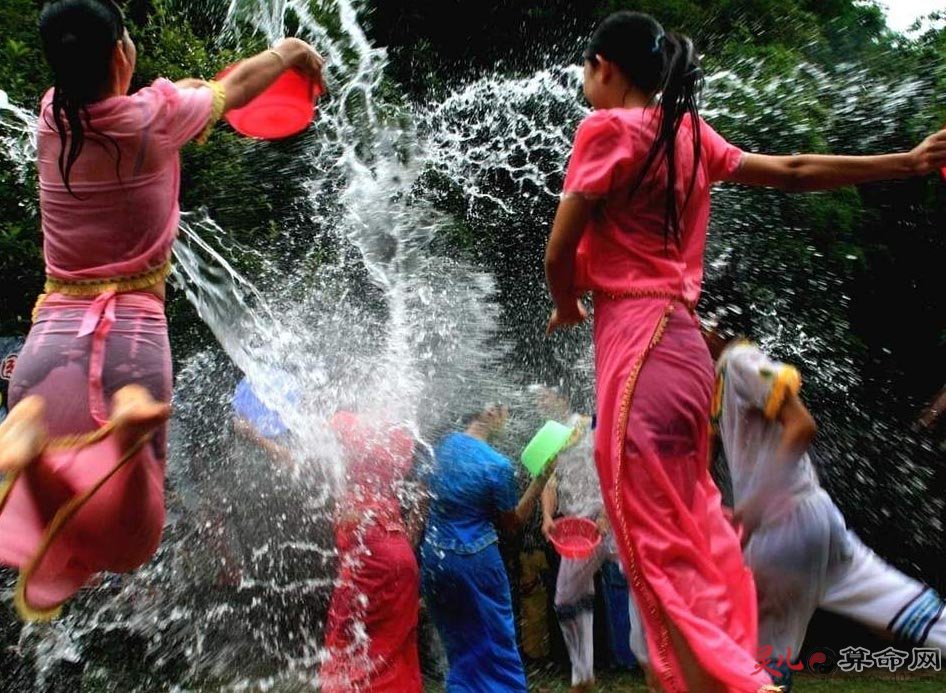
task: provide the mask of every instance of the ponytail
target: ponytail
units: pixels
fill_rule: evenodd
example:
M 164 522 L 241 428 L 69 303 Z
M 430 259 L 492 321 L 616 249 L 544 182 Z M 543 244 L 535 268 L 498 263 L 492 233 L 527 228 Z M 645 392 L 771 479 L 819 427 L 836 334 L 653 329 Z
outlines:
M 642 13 L 622 11 L 611 15 L 601 23 L 590 40 L 586 55 L 600 55 L 615 63 L 627 79 L 648 95 L 659 96 L 659 129 L 630 195 L 635 194 L 659 159 L 663 158 L 667 173 L 666 186 L 664 236 L 666 243 L 671 237 L 678 246 L 681 240 L 681 217 L 695 187 L 701 155 L 701 130 L 699 124 L 699 97 L 703 84 L 703 74 L 693 43 L 688 37 L 672 32 L 666 32 L 654 18 Z M 677 134 L 687 113 L 691 117 L 693 137 L 693 168 L 682 205 L 678 207 L 676 196 L 677 174 Z
M 108 85 L 112 55 L 116 43 L 122 39 L 125 30 L 123 16 L 119 7 L 109 0 L 56 0 L 45 5 L 40 16 L 39 29 L 45 57 L 54 74 L 54 88 L 51 109 L 54 122 L 61 144 L 58 165 L 63 182 L 69 192 L 75 196 L 70 184 L 70 173 L 81 153 L 86 139 L 86 131 L 96 132 L 90 121 L 87 106 L 101 98 Z M 120 149 L 116 142 L 112 143 L 120 161 Z
M 687 37 L 671 32 L 665 36 L 664 47 L 666 66 L 660 88 L 660 126 L 641 175 L 640 184 L 655 161 L 663 155 L 666 164 L 667 176 L 667 186 L 665 204 L 665 240 L 670 236 L 679 245 L 681 238 L 680 218 L 688 203 L 696 183 L 701 154 L 701 129 L 699 125 L 698 97 L 703 85 L 703 72 L 699 65 L 692 40 Z M 677 177 L 677 133 L 687 113 L 691 116 L 693 165 L 682 206 L 678 209 L 676 197 Z

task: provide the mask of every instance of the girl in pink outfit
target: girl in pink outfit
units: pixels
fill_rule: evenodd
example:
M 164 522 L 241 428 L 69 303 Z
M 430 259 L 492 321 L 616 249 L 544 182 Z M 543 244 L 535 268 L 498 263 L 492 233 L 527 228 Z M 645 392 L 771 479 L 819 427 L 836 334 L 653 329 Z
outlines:
M 38 136 L 39 187 L 47 281 L 11 384 L 11 413 L 0 427 L 0 472 L 6 473 L 0 496 L 0 562 L 20 569 L 15 602 L 23 618 L 48 618 L 97 571 L 132 571 L 149 559 L 157 547 L 164 522 L 165 437 L 171 391 L 171 363 L 163 304 L 172 246 L 179 222 L 180 150 L 189 140 L 205 138 L 223 112 L 246 104 L 291 66 L 320 82 L 323 59 L 306 43 L 291 38 L 244 62 L 220 82 L 158 80 L 133 95 L 127 94 L 136 62 L 136 48 L 125 29 L 121 10 L 109 0 L 61 0 L 46 4 L 40 18 L 40 39 L 56 83 L 42 99 Z
M 812 190 L 929 173 L 946 163 L 946 131 L 932 136 L 910 153 L 868 157 L 747 155 L 726 141 L 698 116 L 697 99 L 702 77 L 693 44 L 686 37 L 666 32 L 652 17 L 621 11 L 604 20 L 592 36 L 584 57 L 584 92 L 595 111 L 579 125 L 546 255 L 547 278 L 555 305 L 548 332 L 584 321 L 586 315 L 579 296 L 593 292 L 598 412 L 596 463 L 608 514 L 644 625 L 652 681 L 664 691 L 755 693 L 772 687 L 757 662 L 757 619 L 754 580 L 742 561 L 738 539 L 722 512 L 719 495 L 708 470 L 708 427 L 714 370 L 694 312 L 700 294 L 703 272 L 702 258 L 710 209 L 710 185 L 721 180 L 795 190 Z

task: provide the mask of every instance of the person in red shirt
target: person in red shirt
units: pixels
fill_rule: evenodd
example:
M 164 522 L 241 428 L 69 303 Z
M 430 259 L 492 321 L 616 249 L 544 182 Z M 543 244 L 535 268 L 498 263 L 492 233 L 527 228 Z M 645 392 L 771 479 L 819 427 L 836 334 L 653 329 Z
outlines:
M 335 534 L 339 560 L 339 575 L 330 602 L 325 639 L 328 659 L 319 672 L 321 689 L 324 693 L 345 693 L 364 690 L 374 693 L 422 693 L 422 683 L 417 644 L 420 580 L 419 569 L 411 539 L 396 493 L 413 465 L 414 437 L 407 428 L 343 411 L 334 416 L 331 423 L 341 445 L 345 466 L 347 487 L 336 506 Z

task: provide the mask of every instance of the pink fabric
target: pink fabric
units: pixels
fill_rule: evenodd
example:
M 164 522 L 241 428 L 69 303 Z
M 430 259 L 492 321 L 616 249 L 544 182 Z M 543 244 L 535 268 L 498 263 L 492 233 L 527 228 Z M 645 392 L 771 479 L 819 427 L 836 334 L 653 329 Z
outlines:
M 28 395 L 41 395 L 46 403 L 46 422 L 51 438 L 94 432 L 100 427 L 100 419 L 108 417 L 107 404 L 118 389 L 134 382 L 147 388 L 156 399 L 167 402 L 171 396 L 171 360 L 162 301 L 149 293 L 126 293 L 104 299 L 78 299 L 52 294 L 42 305 L 22 351 L 10 387 L 11 405 Z M 27 586 L 26 598 L 33 607 L 49 608 L 64 602 L 94 574 L 104 570 L 119 572 L 135 569 L 156 551 L 164 523 L 164 470 L 166 429 L 162 428 L 74 517 L 52 545 Z M 0 562 L 20 569 L 33 557 L 52 517 L 68 500 L 85 491 L 112 469 L 120 457 L 114 438 L 108 438 L 79 450 L 46 453 L 15 481 L 0 517 Z M 89 322 L 88 315 L 99 314 L 102 319 Z M 92 375 L 97 364 L 101 366 L 101 374 Z
M 52 89 L 42 99 L 37 141 L 41 215 L 47 273 L 54 278 L 69 280 L 108 278 L 140 274 L 158 268 L 168 261 L 179 223 L 180 147 L 200 133 L 212 114 L 212 92 L 208 87 L 180 89 L 165 78 L 129 96 L 110 97 L 87 107 L 94 131 L 86 127 L 84 148 L 70 175 L 70 185 L 79 199 L 68 193 L 58 168 L 61 145 L 52 110 Z
M 599 407 L 596 460 L 606 506 L 644 625 L 652 671 L 665 692 L 688 691 L 666 624 L 669 620 L 685 639 L 703 671 L 731 693 L 754 693 L 772 681 L 757 665 L 757 619 L 754 581 L 743 561 L 737 537 L 723 513 L 719 494 L 708 470 L 708 414 L 714 378 L 713 366 L 694 317 L 681 305 L 658 299 L 597 299 L 595 309 L 596 365 Z M 639 344 L 650 344 L 669 309 L 673 309 L 665 329 L 637 376 L 625 426 L 620 415 L 630 379 L 642 354 Z
M 631 290 L 658 291 L 684 297 L 694 305 L 699 297 L 703 273 L 703 254 L 710 211 L 710 184 L 727 178 L 739 167 L 743 152 L 720 137 L 705 121 L 699 120 L 702 156 L 694 190 L 681 217 L 682 243 L 680 247 L 664 241 L 665 166 L 654 164 L 647 178 L 634 195 L 630 194 L 643 166 L 659 124 L 656 109 L 603 109 L 590 115 L 579 126 L 565 178 L 564 192 L 604 198 L 600 211 L 589 223 L 579 244 L 576 266 L 576 286 L 583 290 L 600 291 L 618 295 Z M 676 195 L 679 209 L 683 205 L 693 169 L 692 122 L 688 116 L 681 125 L 676 148 L 678 164 Z
M 602 200 L 581 236 L 576 259 L 576 287 L 595 292 L 595 339 L 598 410 L 596 461 L 606 507 L 642 618 L 655 677 L 664 691 L 681 692 L 693 687 L 685 680 L 680 655 L 674 648 L 669 625 L 685 640 L 700 669 L 731 693 L 753 693 L 771 681 L 756 665 L 756 613 L 754 583 L 743 563 L 738 540 L 722 513 L 719 495 L 708 473 L 708 424 L 714 370 L 696 322 L 683 305 L 695 305 L 701 291 L 704 246 L 710 211 L 709 185 L 733 174 L 743 155 L 700 120 L 702 150 L 694 190 L 681 215 L 681 243 L 664 236 L 665 167 L 660 159 L 638 190 L 632 191 L 656 134 L 658 111 L 651 109 L 614 109 L 593 113 L 579 127 L 565 182 L 564 191 Z M 682 208 L 694 165 L 692 149 L 694 123 L 687 117 L 677 138 L 677 203 Z

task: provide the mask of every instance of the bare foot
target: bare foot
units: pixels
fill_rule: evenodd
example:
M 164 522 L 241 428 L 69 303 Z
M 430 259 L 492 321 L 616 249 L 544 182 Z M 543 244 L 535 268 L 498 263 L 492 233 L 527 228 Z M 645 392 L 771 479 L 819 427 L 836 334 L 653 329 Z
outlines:
M 0 426 L 0 472 L 7 473 L 21 470 L 40 455 L 47 442 L 46 430 L 43 420 L 45 403 L 41 396 L 32 395 L 25 398 L 14 407 Z
M 112 399 L 112 412 L 111 421 L 122 450 L 127 450 L 167 420 L 170 414 L 170 405 L 155 400 L 145 388 L 139 385 L 128 385 L 117 391 Z

